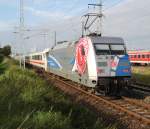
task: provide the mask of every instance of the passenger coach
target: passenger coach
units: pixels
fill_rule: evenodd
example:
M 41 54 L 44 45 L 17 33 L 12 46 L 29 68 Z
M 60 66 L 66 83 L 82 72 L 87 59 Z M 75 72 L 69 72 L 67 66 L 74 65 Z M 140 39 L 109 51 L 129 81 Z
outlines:
M 137 51 L 133 50 L 135 51 L 129 51 L 128 53 L 130 58 L 130 62 L 134 65 L 150 65 L 150 51 L 141 50 Z

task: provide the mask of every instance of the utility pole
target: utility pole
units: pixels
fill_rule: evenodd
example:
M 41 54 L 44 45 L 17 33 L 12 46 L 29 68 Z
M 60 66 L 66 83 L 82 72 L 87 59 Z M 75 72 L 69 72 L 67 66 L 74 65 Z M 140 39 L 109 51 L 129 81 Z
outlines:
M 57 44 L 57 34 L 55 30 L 54 35 L 54 43 L 56 47 Z
M 101 21 L 99 21 L 100 27 L 100 28 L 97 29 L 100 30 L 100 34 L 102 35 L 102 19 L 103 21 L 102 17 L 102 15 L 99 20 Z M 103 10 L 102 6 L 103 7 L 102 2 L 102 0 L 100 0 L 99 3 L 99 5 L 102 5 L 100 6 L 99 7 L 99 14 L 102 14 L 102 8 Z
M 23 28 L 24 26 L 24 0 L 20 0 L 20 28 Z
M 24 47 L 24 0 L 20 0 L 20 27 L 18 28 L 20 28 L 19 32 L 20 36 L 20 45 L 21 43 L 23 50 L 22 48 L 22 53 L 23 55 L 22 54 L 23 60 L 23 66 L 25 70 L 25 55 L 23 54 L 25 54 L 24 50 L 25 52 Z M 20 56 L 20 68 L 22 63 L 22 58 Z

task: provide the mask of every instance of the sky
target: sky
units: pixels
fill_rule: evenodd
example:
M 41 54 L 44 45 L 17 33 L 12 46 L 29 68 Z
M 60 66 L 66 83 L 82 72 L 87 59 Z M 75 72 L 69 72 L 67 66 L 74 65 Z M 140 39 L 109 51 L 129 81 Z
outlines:
M 24 0 L 24 8 L 25 30 L 29 30 L 24 32 L 24 42 L 20 41 L 18 32 L 19 20 L 19 0 L 0 0 L 0 46 L 3 46 L 7 44 L 10 44 L 15 52 L 25 51 L 26 52 L 36 51 L 40 51 L 46 48 L 51 48 L 54 44 L 54 32 L 57 31 L 57 41 L 69 40 L 70 41 L 74 40 L 78 40 L 81 35 L 81 20 L 82 20 L 81 16 L 88 12 L 88 3 L 95 3 L 100 0 Z M 149 6 L 150 4 L 150 0 L 103 0 L 103 11 L 104 15 L 103 22 L 103 27 L 102 31 L 104 36 L 115 36 L 124 38 L 126 44 L 128 49 L 150 49 L 150 10 Z

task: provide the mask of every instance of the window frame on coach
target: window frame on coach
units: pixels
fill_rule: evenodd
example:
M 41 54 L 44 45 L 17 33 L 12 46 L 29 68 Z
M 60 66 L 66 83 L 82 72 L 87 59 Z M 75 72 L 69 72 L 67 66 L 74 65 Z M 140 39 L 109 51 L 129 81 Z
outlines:
M 32 58 L 32 60 L 42 60 L 43 59 L 42 55 L 33 55 Z

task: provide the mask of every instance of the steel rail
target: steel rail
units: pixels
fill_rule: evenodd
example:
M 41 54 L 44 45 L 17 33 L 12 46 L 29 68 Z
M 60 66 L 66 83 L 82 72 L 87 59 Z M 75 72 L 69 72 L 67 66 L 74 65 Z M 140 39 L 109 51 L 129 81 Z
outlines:
M 145 92 L 150 93 L 150 86 L 139 84 L 131 84 L 131 86 L 127 86 L 130 88 L 141 91 Z

